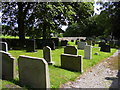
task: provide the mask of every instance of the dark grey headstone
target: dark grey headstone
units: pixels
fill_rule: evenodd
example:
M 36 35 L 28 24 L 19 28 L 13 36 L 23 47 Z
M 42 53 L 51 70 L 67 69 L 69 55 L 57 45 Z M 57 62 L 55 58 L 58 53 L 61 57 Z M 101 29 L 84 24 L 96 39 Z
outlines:
M 111 52 L 110 46 L 109 45 L 105 45 L 101 47 L 100 51 L 107 52 Z

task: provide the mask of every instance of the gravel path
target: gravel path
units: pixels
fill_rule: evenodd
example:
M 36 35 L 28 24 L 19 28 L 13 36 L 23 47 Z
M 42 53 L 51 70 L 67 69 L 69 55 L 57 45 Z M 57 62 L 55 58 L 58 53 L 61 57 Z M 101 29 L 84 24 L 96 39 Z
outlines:
M 61 88 L 117 88 L 119 87 L 120 89 L 120 81 L 119 83 L 118 81 L 118 68 L 116 69 L 114 69 L 114 65 L 113 64 L 114 60 L 119 60 L 120 60 L 120 50 L 119 50 L 115 53 L 113 54 L 115 55 L 113 55 L 100 63 L 92 68 L 88 71 L 84 73 L 80 76 L 74 81 L 71 81 L 66 83 L 62 85 L 61 84 Z M 119 71 L 119 76 L 120 74 L 120 69 Z M 120 80 L 120 75 L 119 78 Z M 119 59 L 118 58 L 119 55 Z M 118 82 L 119 84 L 118 86 Z

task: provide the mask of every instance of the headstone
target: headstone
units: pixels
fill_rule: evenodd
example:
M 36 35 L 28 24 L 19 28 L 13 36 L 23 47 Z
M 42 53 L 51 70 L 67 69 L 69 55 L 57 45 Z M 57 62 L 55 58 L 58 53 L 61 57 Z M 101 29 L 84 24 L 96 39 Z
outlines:
M 105 46 L 107 44 L 104 42 L 99 42 L 99 47 Z
M 87 43 L 85 42 L 78 42 L 78 49 L 84 49 L 85 45 L 87 45 Z
M 61 46 L 67 46 L 68 42 L 67 40 L 61 40 Z
M 111 52 L 110 46 L 109 45 L 105 45 L 101 47 L 100 51 L 107 52 Z
M 50 83 L 49 76 L 48 65 L 46 61 L 44 59 L 40 58 L 31 57 L 25 56 L 19 56 L 18 63 L 19 79 L 19 80 L 22 86 L 23 85 L 27 85 L 31 87 L 29 88 L 50 88 Z
M 76 47 L 74 46 L 66 46 L 64 49 L 64 54 L 70 54 L 77 55 L 78 51 Z
M 87 45 L 92 45 L 92 40 L 87 40 Z
M 0 69 L 1 70 L 3 71 L 1 71 L 0 72 L 2 72 L 2 79 L 8 80 L 12 80 L 14 77 L 14 62 L 15 58 L 12 57 L 9 53 L 2 51 L 0 51 L 0 56 L 2 56 L 2 60 L 1 58 L 0 60 L 2 64 L 2 69 Z
M 28 41 L 27 39 L 26 46 L 27 50 L 25 51 L 30 52 L 36 52 L 35 47 L 36 46 L 35 41 L 34 39 L 29 39 Z
M 8 44 L 5 42 L 0 42 L 0 50 L 7 52 L 8 52 Z
M 52 59 L 51 48 L 48 46 L 47 46 L 43 48 L 43 55 L 44 59 L 48 62 L 48 64 L 52 65 L 53 64 Z
M 84 49 L 84 58 L 87 59 L 92 59 L 92 49 L 91 45 L 86 45 Z
M 76 71 L 83 72 L 83 65 L 82 56 L 78 55 L 65 54 L 61 54 L 61 67 L 69 70 Z

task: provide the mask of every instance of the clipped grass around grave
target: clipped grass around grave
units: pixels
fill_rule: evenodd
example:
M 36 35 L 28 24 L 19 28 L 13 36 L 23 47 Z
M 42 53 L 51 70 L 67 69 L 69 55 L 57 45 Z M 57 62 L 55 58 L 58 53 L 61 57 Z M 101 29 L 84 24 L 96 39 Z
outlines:
M 64 52 L 64 48 L 58 48 L 60 49 L 52 50 L 52 59 L 55 63 L 55 66 L 49 66 L 50 80 L 51 89 L 52 88 L 59 88 L 61 84 L 63 84 L 68 81 L 72 81 L 76 79 L 75 78 L 79 76 L 80 74 L 79 72 L 75 72 L 67 70 L 60 68 L 61 64 L 60 63 L 60 55 Z M 92 58 L 91 60 L 83 59 L 83 68 L 85 72 L 86 70 L 87 69 L 93 66 L 106 58 L 112 55 L 116 50 L 117 49 L 111 49 L 111 53 L 101 52 L 100 53 L 99 48 L 92 48 Z M 34 57 L 43 58 L 43 51 L 41 49 L 37 49 L 37 52 L 27 52 L 24 50 L 10 50 L 9 53 L 11 53 L 13 57 L 16 57 L 14 58 L 18 59 L 19 55 L 23 55 L 30 56 Z M 84 50 L 78 50 L 78 55 L 82 55 L 82 58 L 84 58 Z M 75 42 L 69 42 L 70 45 L 74 45 L 77 46 L 73 43 Z M 98 55 L 94 55 L 94 53 L 95 53 L 97 52 L 100 54 Z

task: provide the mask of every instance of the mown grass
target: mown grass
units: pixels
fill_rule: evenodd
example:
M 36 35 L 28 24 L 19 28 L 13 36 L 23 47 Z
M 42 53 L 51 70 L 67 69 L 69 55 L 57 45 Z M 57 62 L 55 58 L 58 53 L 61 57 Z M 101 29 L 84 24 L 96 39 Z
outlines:
M 0 38 L 11 39 L 19 39 L 19 37 L 17 36 L 13 36 L 7 35 L 3 36 L 5 35 L 0 35 Z M 29 37 L 24 37 L 27 39 L 29 39 Z
M 68 81 L 75 80 L 75 78 L 79 76 L 82 73 L 76 72 L 75 72 L 67 70 L 60 68 L 61 65 L 60 60 L 60 55 L 64 52 L 64 48 L 62 47 L 58 48 L 60 49 L 52 50 L 52 59 L 55 63 L 55 65 L 53 66 L 49 66 L 50 82 L 51 88 L 59 88 L 61 84 L 62 84 Z M 106 58 L 112 55 L 112 54 L 117 50 L 112 48 L 111 51 L 111 53 L 101 52 L 98 50 L 101 48 L 96 48 L 97 44 L 96 46 L 92 48 L 92 59 L 90 60 L 84 59 L 84 50 L 78 50 L 78 55 L 82 55 L 83 61 L 83 68 L 84 72 L 89 68 L 93 66 Z M 15 56 L 16 60 L 16 62 L 20 54 L 21 55 L 32 56 L 34 57 L 43 58 L 43 51 L 41 49 L 37 49 L 37 52 L 34 52 L 30 53 L 29 51 L 29 53 L 24 50 L 10 50 L 9 53 L 11 53 L 14 58 Z M 73 43 L 75 42 L 69 42 L 70 45 L 74 45 L 77 46 Z M 98 52 L 98 55 L 94 55 L 94 53 L 95 53 Z M 3 86 L 5 85 L 4 83 Z M 18 69 L 17 67 L 16 69 Z

